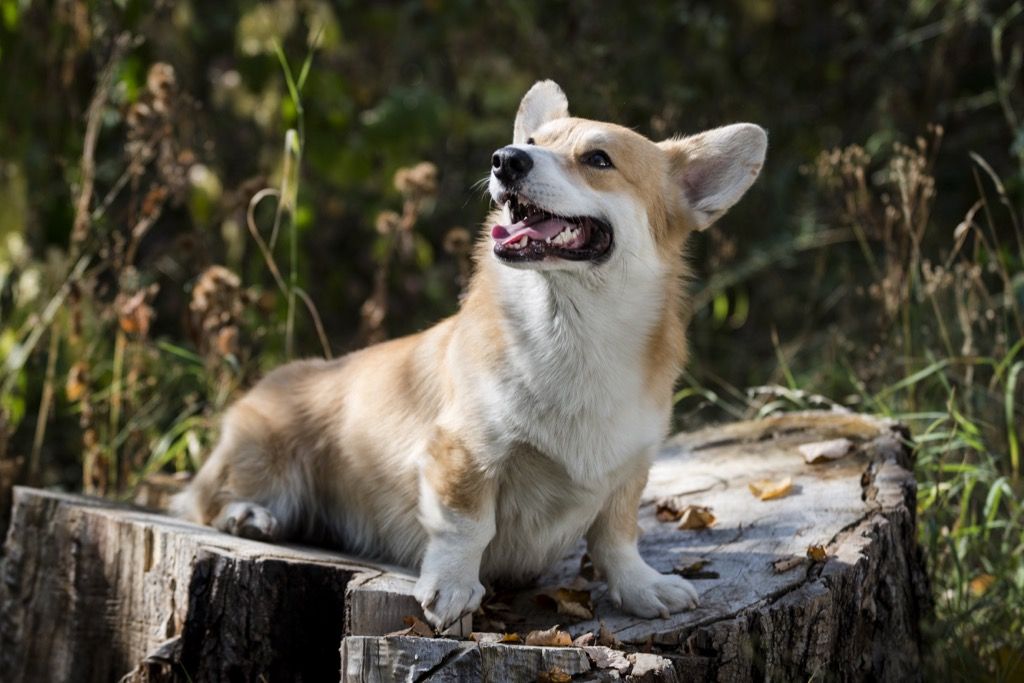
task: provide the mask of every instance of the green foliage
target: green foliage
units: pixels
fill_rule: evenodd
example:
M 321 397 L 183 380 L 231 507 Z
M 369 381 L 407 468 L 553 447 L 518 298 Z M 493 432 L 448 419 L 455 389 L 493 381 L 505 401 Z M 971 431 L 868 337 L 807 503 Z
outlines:
M 751 0 L 732 3 L 654 2 L 364 3 L 287 0 L 170 3 L 0 0 L 0 451 L 0 458 L 24 457 L 23 480 L 128 497 L 144 475 L 194 468 L 216 434 L 216 417 L 228 402 L 269 368 L 294 355 L 329 355 L 418 329 L 453 311 L 468 272 L 469 227 L 484 219 L 488 201 L 473 184 L 487 174 L 490 151 L 508 142 L 517 101 L 535 79 L 553 77 L 567 90 L 574 114 L 622 122 L 656 139 L 745 119 L 768 127 L 772 144 L 763 178 L 719 226 L 694 239 L 693 363 L 677 396 L 679 425 L 836 404 L 900 417 L 915 429 L 921 528 L 935 590 L 932 671 L 961 678 L 1019 678 L 1024 594 L 1021 445 L 1024 404 L 1024 246 L 1021 209 L 1024 190 L 1024 2 L 921 0 L 908 4 Z

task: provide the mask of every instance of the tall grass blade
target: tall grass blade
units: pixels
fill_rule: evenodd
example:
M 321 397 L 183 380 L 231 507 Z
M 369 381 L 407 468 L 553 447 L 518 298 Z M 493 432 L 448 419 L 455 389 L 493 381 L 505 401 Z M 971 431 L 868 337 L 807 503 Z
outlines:
M 1018 432 L 1018 425 L 1015 419 L 1015 396 L 1018 377 L 1024 366 L 1024 361 L 1017 361 L 1010 369 L 1007 379 L 1004 406 L 1012 473 L 1015 480 L 1020 478 L 1020 448 Z

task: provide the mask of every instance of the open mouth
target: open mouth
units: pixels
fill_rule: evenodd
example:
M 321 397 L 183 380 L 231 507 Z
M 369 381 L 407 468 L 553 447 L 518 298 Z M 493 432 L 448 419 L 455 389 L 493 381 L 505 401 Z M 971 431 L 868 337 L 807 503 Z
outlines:
M 507 201 L 513 221 L 511 225 L 495 225 L 490 233 L 495 242 L 494 254 L 504 261 L 513 262 L 541 261 L 549 256 L 572 261 L 600 261 L 610 252 L 613 234 L 610 225 L 600 219 L 585 216 L 569 217 L 555 215 L 525 201 L 517 195 L 510 195 Z

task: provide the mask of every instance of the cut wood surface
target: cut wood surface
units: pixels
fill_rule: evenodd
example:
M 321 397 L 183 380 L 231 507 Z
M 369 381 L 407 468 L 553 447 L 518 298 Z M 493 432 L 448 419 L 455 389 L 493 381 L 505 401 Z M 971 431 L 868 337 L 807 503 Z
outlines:
M 912 679 L 919 677 L 919 618 L 927 606 L 927 589 L 915 537 L 915 491 L 903 429 L 894 423 L 852 414 L 813 411 L 732 424 L 676 436 L 666 444 L 652 472 L 641 506 L 641 553 L 656 569 L 690 575 L 703 601 L 697 610 L 652 620 L 628 616 L 611 606 L 603 583 L 592 578 L 582 544 L 531 588 L 508 593 L 495 586 L 482 611 L 455 629 L 457 636 L 471 631 L 521 635 L 557 625 L 582 647 L 537 647 L 499 642 L 500 636 L 476 636 L 476 640 L 415 637 L 404 618 L 422 616 L 411 594 L 415 578 L 411 572 L 322 549 L 247 541 L 141 509 L 83 497 L 17 488 L 0 571 L 0 681 L 195 680 L 555 680 L 589 676 L 591 680 Z M 750 484 L 760 481 L 779 496 L 755 496 Z

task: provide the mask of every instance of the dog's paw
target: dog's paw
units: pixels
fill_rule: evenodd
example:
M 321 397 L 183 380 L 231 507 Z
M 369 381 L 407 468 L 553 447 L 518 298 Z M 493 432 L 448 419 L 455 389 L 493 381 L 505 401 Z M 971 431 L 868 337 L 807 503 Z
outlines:
M 278 539 L 280 526 L 277 520 L 269 510 L 255 503 L 244 501 L 236 501 L 226 505 L 213 523 L 214 527 L 224 532 L 246 538 L 263 541 L 272 541 Z
M 690 582 L 677 575 L 664 575 L 649 567 L 645 566 L 643 571 L 636 572 L 640 574 L 609 587 L 609 596 L 614 604 L 632 614 L 647 618 L 661 617 L 668 618 L 670 614 L 694 608 L 699 604 L 697 591 Z
M 415 586 L 414 595 L 422 607 L 428 620 L 439 631 L 443 631 L 457 622 L 461 617 L 478 609 L 485 591 L 484 587 L 476 577 L 457 577 L 434 575 L 426 572 L 420 577 Z

